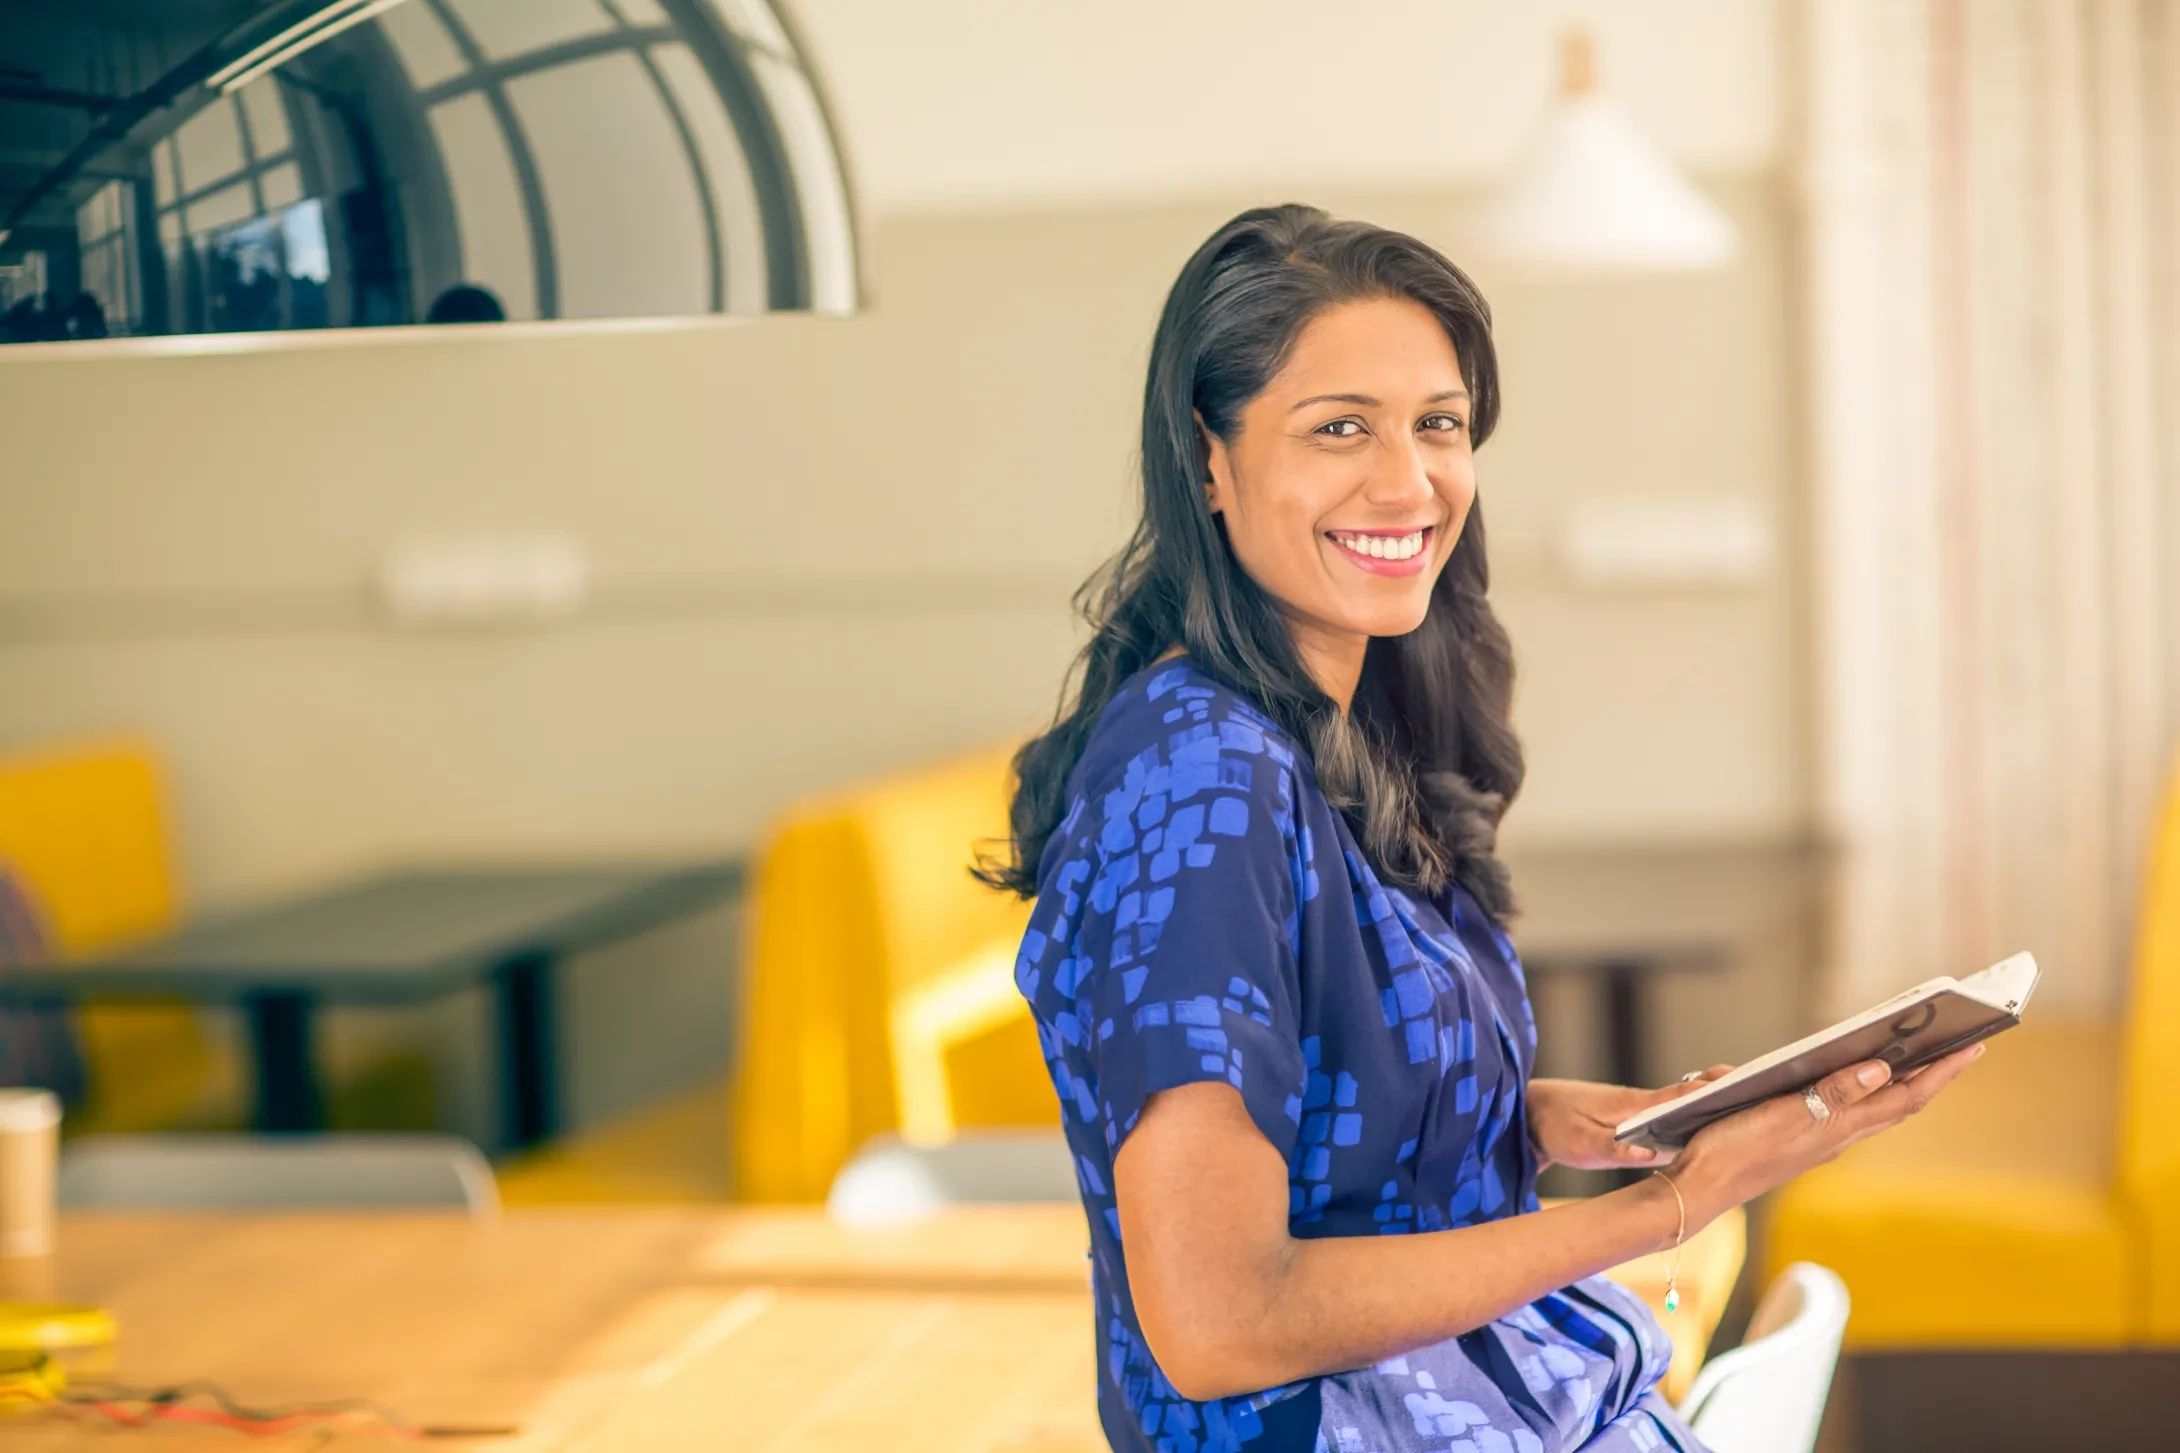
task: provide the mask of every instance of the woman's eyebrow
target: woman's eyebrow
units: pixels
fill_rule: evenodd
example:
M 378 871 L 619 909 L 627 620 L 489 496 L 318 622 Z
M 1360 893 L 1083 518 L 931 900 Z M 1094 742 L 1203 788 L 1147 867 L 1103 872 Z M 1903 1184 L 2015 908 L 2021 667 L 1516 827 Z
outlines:
M 1352 404 L 1365 407 L 1379 407 L 1382 401 L 1372 396 L 1348 393 L 1338 393 L 1313 396 L 1299 401 L 1289 409 L 1291 413 L 1314 405 L 1331 402 Z M 1464 389 L 1452 389 L 1437 393 L 1423 401 L 1427 404 L 1436 404 L 1456 399 L 1467 400 L 1471 397 Z

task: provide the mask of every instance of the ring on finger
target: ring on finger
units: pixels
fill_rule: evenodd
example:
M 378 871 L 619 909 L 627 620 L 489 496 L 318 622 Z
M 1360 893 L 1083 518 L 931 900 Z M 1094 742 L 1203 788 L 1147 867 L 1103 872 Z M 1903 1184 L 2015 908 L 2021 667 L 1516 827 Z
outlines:
M 1821 1125 L 1828 1121 L 1832 1114 L 1831 1108 L 1827 1105 L 1816 1087 L 1812 1085 L 1805 1088 L 1802 1094 L 1803 1101 L 1814 1121 Z

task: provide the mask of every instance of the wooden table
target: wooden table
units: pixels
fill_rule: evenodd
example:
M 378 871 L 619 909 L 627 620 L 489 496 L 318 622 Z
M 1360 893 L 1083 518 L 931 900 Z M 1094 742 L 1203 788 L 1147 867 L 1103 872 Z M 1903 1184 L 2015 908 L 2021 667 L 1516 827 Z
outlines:
M 322 1130 L 324 1114 L 315 1032 L 316 1011 L 326 1003 L 381 1005 L 418 1003 L 475 985 L 494 995 L 501 1118 L 500 1149 L 519 1149 L 551 1139 L 560 1127 L 555 969 L 571 953 L 629 937 L 692 913 L 741 891 L 743 866 L 733 860 L 692 864 L 619 864 L 423 869 L 391 872 L 191 923 L 171 934 L 106 956 L 8 968 L 7 987 L 28 998 L 64 1001 L 140 996 L 240 1005 L 248 1019 L 254 1068 L 253 1120 L 261 1132 Z
M 964 1208 L 898 1231 L 846 1231 L 809 1210 L 539 1209 L 482 1222 L 437 1215 L 197 1218 L 72 1214 L 64 1218 L 60 1254 L 44 1263 L 0 1263 L 0 1295 L 87 1301 L 113 1308 L 122 1330 L 116 1349 L 76 1356 L 78 1374 L 142 1385 L 211 1378 L 252 1404 L 370 1397 L 418 1423 L 515 1426 L 517 1433 L 447 1445 L 580 1453 L 716 1447 L 756 1453 L 1093 1453 L 1100 1449 L 1084 1229 L 1076 1207 Z M 231 1433 L 175 1426 L 129 1435 L 43 1418 L 0 1423 L 0 1441 L 13 1453 L 123 1448 L 292 1450 L 386 1446 L 361 1434 L 299 1433 L 244 1442 Z M 1689 1247 L 1684 1287 L 1709 1256 L 1739 1251 L 1740 1221 L 1732 1218 Z M 1728 1288 L 1716 1288 L 1716 1308 L 1691 1303 L 1665 1324 L 1677 1334 L 1708 1336 Z M 1654 1302 L 1663 1289 L 1656 1257 L 1615 1274 Z

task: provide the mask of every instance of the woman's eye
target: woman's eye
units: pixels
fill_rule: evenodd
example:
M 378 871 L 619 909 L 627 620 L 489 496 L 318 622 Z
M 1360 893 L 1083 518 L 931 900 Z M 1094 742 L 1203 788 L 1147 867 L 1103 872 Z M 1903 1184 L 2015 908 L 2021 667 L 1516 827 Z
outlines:
M 1344 438 L 1355 437 L 1365 432 L 1360 422 L 1353 419 L 1337 419 L 1320 426 L 1315 432 L 1320 434 Z
M 1458 432 L 1466 426 L 1460 417 L 1449 414 L 1434 414 L 1425 417 L 1421 422 L 1421 427 L 1434 431 L 1451 433 Z

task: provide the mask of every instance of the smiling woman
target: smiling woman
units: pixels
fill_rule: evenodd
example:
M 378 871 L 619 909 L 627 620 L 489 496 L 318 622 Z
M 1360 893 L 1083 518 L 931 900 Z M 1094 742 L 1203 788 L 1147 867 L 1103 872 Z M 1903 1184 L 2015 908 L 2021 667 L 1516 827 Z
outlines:
M 1197 250 L 1169 295 L 1152 349 L 1143 421 L 1143 519 L 1087 600 L 1092 628 L 1075 697 L 1018 757 L 1012 857 L 983 876 L 1037 900 L 1016 963 L 1061 1107 L 1093 1238 L 1102 1424 L 1117 1451 L 1612 1453 L 1701 1446 L 1657 1391 L 1671 1347 L 1643 1303 L 1596 1273 L 1697 1231 L 1710 1219 L 1912 1112 L 1962 1067 L 1958 1058 L 1892 1087 L 1874 1062 L 1823 1081 L 1822 1119 L 1789 1095 L 1710 1126 L 1659 1177 L 1579 1203 L 1541 1210 L 1534 1178 L 1552 1160 L 1585 1167 L 1663 1163 L 1611 1138 L 1620 1120 L 1695 1087 L 1652 1090 L 1532 1078 L 1537 1040 L 1520 964 L 1505 931 L 1513 899 L 1494 839 L 1523 767 L 1508 721 L 1511 652 L 1489 606 L 1474 451 L 1491 433 L 1499 398 L 1487 307 L 1461 271 L 1415 239 L 1298 206 L 1243 213 Z
M 1025 894 L 1037 891 L 1038 854 L 1067 809 L 1066 779 L 1118 684 L 1177 647 L 1218 680 L 1243 683 L 1281 729 L 1308 746 L 1320 785 L 1391 882 L 1432 893 L 1457 880 L 1497 917 L 1512 911 L 1505 874 L 1492 851 L 1498 821 L 1522 780 L 1521 752 L 1510 726 L 1511 651 L 1489 604 L 1483 520 L 1475 505 L 1473 449 L 1491 435 L 1499 405 L 1488 306 L 1467 277 L 1415 239 L 1294 206 L 1242 214 L 1198 250 L 1169 294 L 1153 353 L 1142 424 L 1143 515 L 1130 541 L 1084 593 L 1094 634 L 1079 664 L 1079 694 L 1051 731 L 1023 749 L 1014 819 L 1018 856 L 990 879 Z M 1421 527 L 1417 570 L 1395 559 Z

